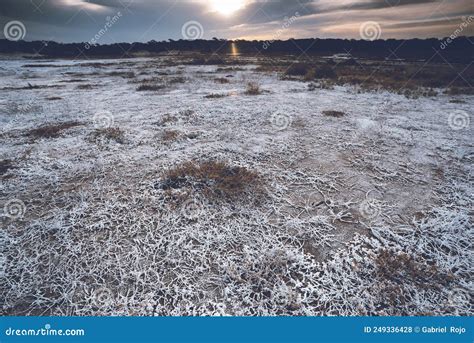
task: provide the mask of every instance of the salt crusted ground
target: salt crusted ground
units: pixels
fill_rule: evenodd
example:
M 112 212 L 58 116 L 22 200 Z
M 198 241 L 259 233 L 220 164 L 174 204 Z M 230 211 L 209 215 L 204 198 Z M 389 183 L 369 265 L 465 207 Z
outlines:
M 254 65 L 245 65 L 242 70 L 216 72 L 217 66 L 170 66 L 157 58 L 120 61 L 75 61 L 32 61 L 18 60 L 0 61 L 1 125 L 0 161 L 10 161 L 1 174 L 0 291 L 0 312 L 7 315 L 461 315 L 472 314 L 472 197 L 473 127 L 469 121 L 474 102 L 473 96 L 446 96 L 412 99 L 382 91 L 365 93 L 351 87 L 309 91 L 306 82 L 281 81 L 276 74 L 256 73 Z M 204 197 L 199 192 L 179 207 L 169 203 L 158 185 L 165 170 L 187 161 L 217 160 L 258 172 L 264 181 L 264 200 L 257 204 L 251 191 L 236 202 L 221 202 Z M 137 92 L 133 80 L 110 72 L 136 72 L 135 80 L 160 73 L 165 80 L 178 76 L 187 79 L 155 92 Z M 82 125 L 63 130 L 58 137 L 28 137 L 29 129 L 76 120 Z M 123 141 L 89 139 L 96 128 L 117 127 L 125 133 Z M 258 81 L 265 92 L 255 96 L 243 94 L 248 81 Z M 339 119 L 321 114 L 326 110 L 341 110 L 347 115 Z M 48 85 L 56 88 L 14 89 L 30 85 Z M 177 131 L 176 138 L 163 140 L 165 131 Z M 230 95 L 209 100 L 203 97 L 214 93 Z M 229 77 L 229 84 L 215 83 L 216 77 Z M 92 89 L 77 89 L 78 84 L 91 84 Z M 22 67 L 34 63 L 51 67 Z

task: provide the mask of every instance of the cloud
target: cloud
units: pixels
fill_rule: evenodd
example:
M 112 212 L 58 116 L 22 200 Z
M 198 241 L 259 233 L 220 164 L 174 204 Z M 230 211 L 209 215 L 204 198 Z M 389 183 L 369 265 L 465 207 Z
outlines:
M 468 0 L 333 0 L 247 0 L 243 9 L 231 16 L 225 17 L 210 11 L 209 1 L 201 0 L 0 0 L 0 23 L 3 27 L 9 20 L 21 20 L 27 28 L 26 40 L 55 40 L 68 42 L 87 41 L 103 28 L 108 18 L 120 11 L 122 16 L 112 29 L 104 35 L 100 43 L 178 39 L 182 38 L 181 29 L 184 23 L 193 20 L 200 22 L 204 28 L 204 38 L 259 38 L 266 39 L 274 37 L 277 30 L 281 39 L 292 37 L 296 38 L 323 37 L 358 38 L 360 24 L 366 21 L 378 21 L 384 30 L 383 38 L 439 37 L 449 35 L 459 22 L 461 16 L 472 14 L 472 3 Z M 298 18 L 290 27 L 280 30 L 286 19 L 297 14 Z M 470 27 L 465 33 L 473 32 Z

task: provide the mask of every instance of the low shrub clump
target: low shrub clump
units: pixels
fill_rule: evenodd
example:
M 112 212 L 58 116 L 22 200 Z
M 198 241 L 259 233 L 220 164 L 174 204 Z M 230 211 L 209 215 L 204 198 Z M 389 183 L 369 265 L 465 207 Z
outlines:
M 114 141 L 122 145 L 125 141 L 125 136 L 124 131 L 119 128 L 104 128 L 102 129 L 96 129 L 90 136 L 90 140 L 97 143 L 97 142 L 104 141 Z
M 135 73 L 132 71 L 114 71 L 107 73 L 108 76 L 119 77 L 126 78 L 130 79 L 135 77 Z
M 435 264 L 429 264 L 421 258 L 414 259 L 416 258 L 405 253 L 397 253 L 392 250 L 380 250 L 376 259 L 377 275 L 383 279 L 398 284 L 412 283 L 422 288 L 433 288 L 438 287 L 435 285 L 445 285 L 452 281 L 453 281 L 453 276 L 449 274 L 441 272 Z
M 28 131 L 25 136 L 29 137 L 38 138 L 56 138 L 60 136 L 62 132 L 71 128 L 83 125 L 83 124 L 77 121 L 67 121 L 69 122 L 58 123 L 60 124 L 47 125 Z
M 162 135 L 161 139 L 165 142 L 171 142 L 177 140 L 180 135 L 179 131 L 173 130 L 166 130 Z
M 314 78 L 319 79 L 336 79 L 337 77 L 337 75 L 335 71 L 331 66 L 325 65 L 315 69 L 314 76 Z
M 159 186 L 162 190 L 169 191 L 183 189 L 193 190 L 201 192 L 207 196 L 229 199 L 235 198 L 241 196 L 251 190 L 255 192 L 261 184 L 261 180 L 258 174 L 243 167 L 230 166 L 223 162 L 208 161 L 198 163 L 192 162 L 188 162 L 168 170 L 163 176 L 162 181 Z
M 178 122 L 178 118 L 177 117 L 170 114 L 166 114 L 162 116 L 162 117 L 159 121 L 154 123 L 154 125 L 163 126 L 167 126 L 165 125 L 170 124 Z
M 166 86 L 162 84 L 143 83 L 139 86 L 138 86 L 136 90 L 140 92 L 141 91 L 158 91 L 163 89 L 167 87 Z
M 205 98 L 208 99 L 216 99 L 223 98 L 229 95 L 225 94 L 222 94 L 212 93 L 213 94 L 206 95 Z
M 334 83 L 331 81 L 327 80 L 323 80 L 316 83 L 311 82 L 311 83 L 308 84 L 308 91 L 314 91 L 317 89 L 321 89 L 330 90 L 334 89 Z
M 11 160 L 0 160 L 0 175 L 1 175 L 5 174 L 8 170 L 13 168 L 13 164 Z
M 329 110 L 321 112 L 326 116 L 334 117 L 338 118 L 342 117 L 346 115 L 344 112 L 331 110 Z
M 77 85 L 76 89 L 83 90 L 90 90 L 96 87 L 97 86 L 95 86 L 91 84 L 79 84 L 81 85 Z
M 222 84 L 227 84 L 231 82 L 226 78 L 216 78 L 213 80 L 217 83 Z
M 305 76 L 309 74 L 312 70 L 313 69 L 311 65 L 304 63 L 295 63 L 297 64 L 293 64 L 290 66 L 288 68 L 285 72 L 286 75 L 293 76 Z
M 258 95 L 262 94 L 262 92 L 258 83 L 254 82 L 249 82 L 246 87 L 245 95 Z

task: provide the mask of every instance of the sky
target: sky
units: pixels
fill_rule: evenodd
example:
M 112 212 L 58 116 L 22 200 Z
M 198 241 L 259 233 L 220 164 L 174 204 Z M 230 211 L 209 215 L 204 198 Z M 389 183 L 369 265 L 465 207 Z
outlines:
M 90 42 L 100 44 L 120 42 L 139 42 L 202 38 L 253 39 L 270 40 L 294 38 L 339 38 L 370 39 L 447 37 L 460 30 L 462 35 L 474 36 L 474 2 L 469 0 L 245 0 L 21 0 L 0 0 L 0 21 L 2 38 L 8 38 L 7 30 L 19 22 L 22 27 L 22 37 L 26 40 L 49 40 L 61 42 Z

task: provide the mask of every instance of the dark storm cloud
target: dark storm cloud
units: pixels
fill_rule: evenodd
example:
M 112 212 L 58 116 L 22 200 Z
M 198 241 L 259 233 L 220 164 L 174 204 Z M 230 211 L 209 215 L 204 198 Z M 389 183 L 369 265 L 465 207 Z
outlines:
M 27 40 L 87 41 L 103 28 L 108 19 L 121 12 L 122 16 L 101 39 L 100 43 L 178 39 L 182 38 L 181 29 L 184 23 L 193 20 L 198 21 L 204 29 L 204 38 L 220 37 L 227 38 L 257 38 L 272 37 L 280 27 L 284 19 L 298 14 L 298 20 L 283 35 L 290 37 L 337 37 L 358 38 L 358 25 L 365 21 L 376 21 L 386 28 L 387 37 L 445 36 L 450 34 L 460 20 L 460 17 L 472 14 L 472 3 L 468 0 L 441 1 L 437 0 L 248 0 L 244 8 L 232 15 L 227 17 L 214 13 L 210 10 L 209 1 L 202 0 L 17 0 L 0 0 L 0 26 L 12 20 L 18 20 L 24 23 L 27 28 Z M 427 30 L 419 30 L 424 26 Z

